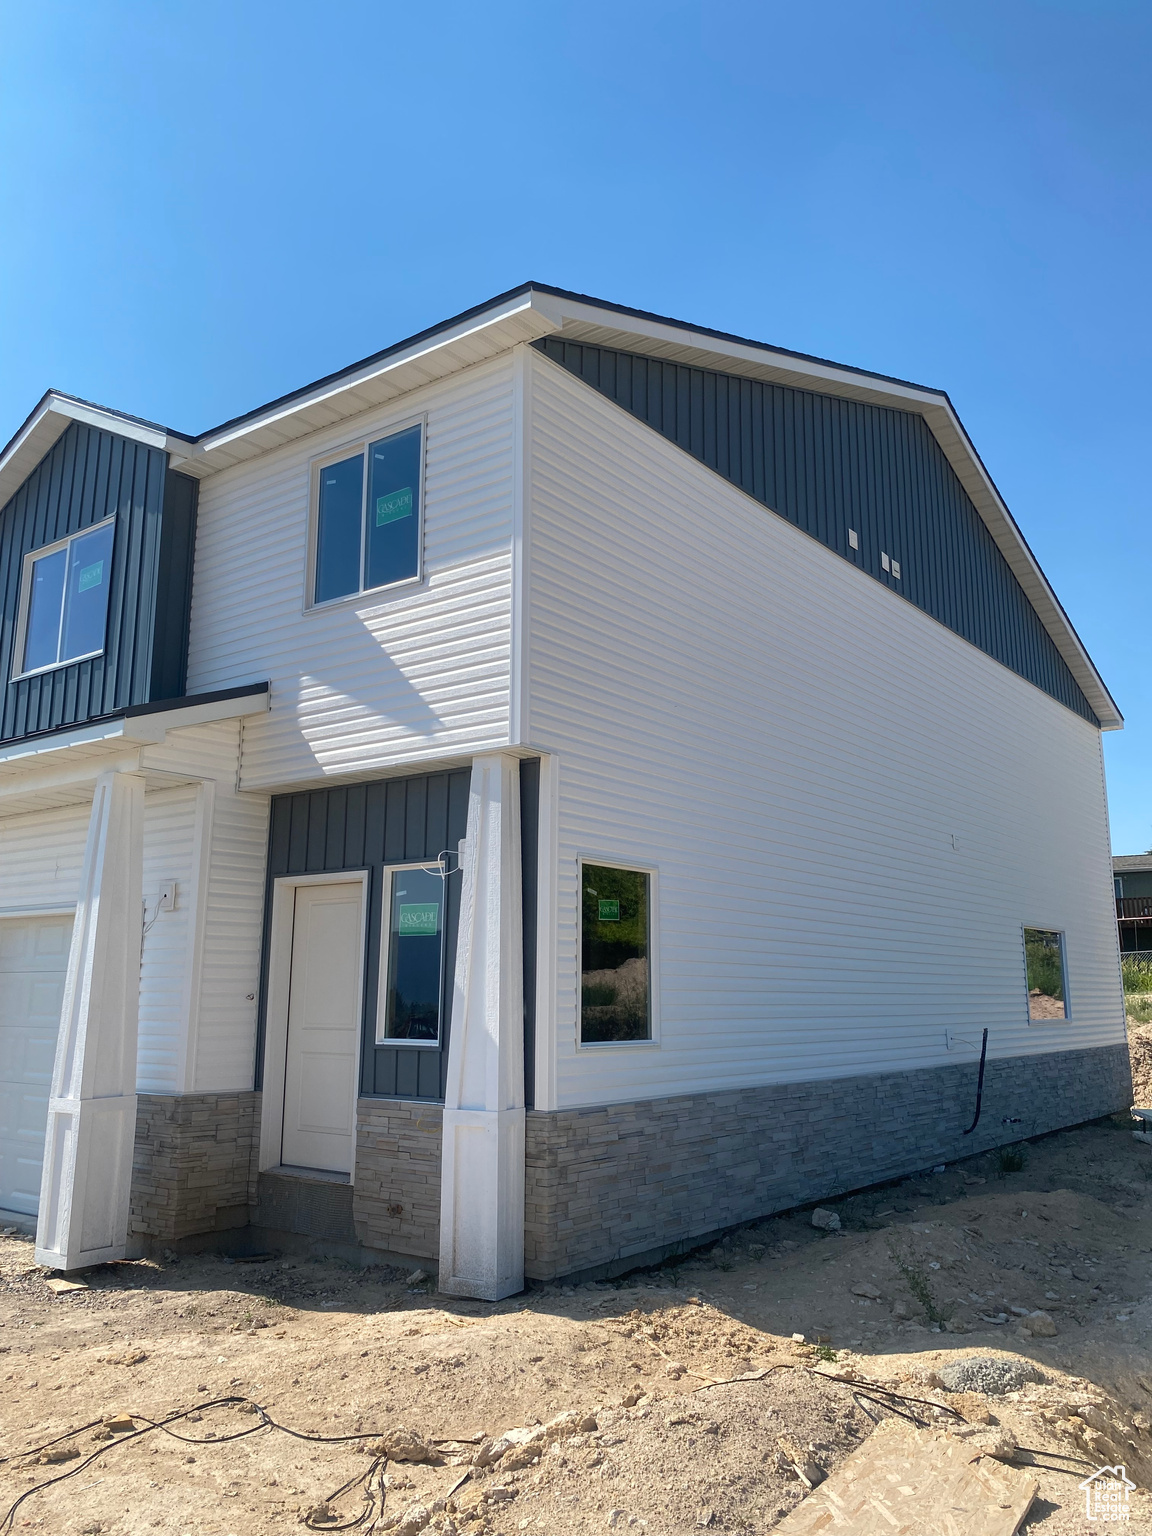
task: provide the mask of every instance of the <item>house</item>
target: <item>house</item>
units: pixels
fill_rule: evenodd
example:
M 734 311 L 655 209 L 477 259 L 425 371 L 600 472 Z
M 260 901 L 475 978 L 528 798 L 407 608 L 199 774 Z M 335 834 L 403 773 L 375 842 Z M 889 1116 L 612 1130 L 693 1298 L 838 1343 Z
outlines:
M 1111 893 L 1100 735 L 1123 721 L 943 392 L 531 283 L 197 437 L 49 392 L 0 456 L 0 981 L 4 1038 L 0 1207 L 36 1224 L 39 1261 L 67 1269 L 165 1244 L 326 1244 L 332 1252 L 437 1260 L 442 1291 L 497 1298 L 533 1279 L 617 1272 L 756 1217 L 1128 1106 L 1130 1091 Z
M 1119 943 L 1122 954 L 1152 955 L 1152 854 L 1116 856 L 1112 861 Z

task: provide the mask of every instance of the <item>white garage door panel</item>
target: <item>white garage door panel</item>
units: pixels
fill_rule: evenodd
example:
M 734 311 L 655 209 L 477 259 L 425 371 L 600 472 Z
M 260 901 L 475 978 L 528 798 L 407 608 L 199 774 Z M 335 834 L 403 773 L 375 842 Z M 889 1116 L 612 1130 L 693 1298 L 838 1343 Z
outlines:
M 0 1208 L 33 1216 L 37 1213 L 48 1099 L 72 924 L 71 917 L 0 919 Z

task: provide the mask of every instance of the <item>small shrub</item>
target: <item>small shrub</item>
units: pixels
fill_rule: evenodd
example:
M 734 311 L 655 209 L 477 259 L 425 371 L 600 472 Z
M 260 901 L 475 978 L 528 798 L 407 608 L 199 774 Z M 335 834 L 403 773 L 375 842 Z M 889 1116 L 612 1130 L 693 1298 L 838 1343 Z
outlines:
M 609 984 L 593 983 L 582 986 L 582 1002 L 585 1007 L 601 1007 L 608 1006 L 616 1002 L 618 994 L 617 988 Z
M 1122 958 L 1122 972 L 1123 986 L 1125 994 L 1144 994 L 1152 996 L 1152 961 L 1134 957 Z
M 998 1174 L 1002 1177 L 1010 1173 L 1023 1171 L 1026 1161 L 1026 1155 L 1023 1148 L 1017 1146 L 1000 1148 L 996 1154 Z
M 815 1352 L 817 1357 L 822 1361 L 831 1363 L 836 1362 L 838 1358 L 837 1351 L 825 1344 L 817 1345 Z
M 952 1316 L 953 1310 L 950 1306 L 942 1306 L 937 1302 L 924 1264 L 909 1247 L 901 1248 L 894 1243 L 889 1244 L 889 1254 L 894 1264 L 901 1273 L 911 1294 L 920 1305 L 930 1322 L 942 1326 Z
M 1126 1009 L 1129 1020 L 1138 1024 L 1145 1024 L 1152 1023 L 1152 994 L 1139 994 L 1127 993 L 1126 998 Z

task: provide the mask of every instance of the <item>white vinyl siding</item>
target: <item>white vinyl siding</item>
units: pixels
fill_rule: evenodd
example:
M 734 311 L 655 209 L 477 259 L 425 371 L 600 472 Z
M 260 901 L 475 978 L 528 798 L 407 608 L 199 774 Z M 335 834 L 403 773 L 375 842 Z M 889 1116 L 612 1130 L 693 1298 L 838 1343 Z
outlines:
M 145 796 L 143 889 L 148 930 L 143 939 L 139 1015 L 138 1090 L 150 1093 L 245 1090 L 253 1087 L 257 1004 L 269 801 L 266 796 L 234 793 L 241 725 L 235 720 L 174 731 L 165 743 L 144 749 L 142 771 L 195 776 L 210 782 L 149 789 Z M 0 913 L 73 908 L 77 898 L 91 803 L 0 818 Z M 178 882 L 176 910 L 155 914 L 159 885 L 168 879 Z M 198 968 L 196 950 L 198 918 L 201 948 Z
M 231 795 L 218 785 L 215 801 L 194 1060 L 187 1091 L 198 1092 L 252 1089 L 254 1080 L 256 1026 L 269 808 L 266 797 Z
M 195 830 L 197 790 L 192 786 L 145 794 L 143 876 L 144 914 L 148 929 L 143 938 L 141 973 L 137 1078 L 139 1092 L 168 1093 L 182 1091 L 184 1027 L 188 969 L 193 921 L 192 853 Z M 171 880 L 177 881 L 177 904 L 173 911 L 157 911 L 160 883 Z
M 176 1092 L 181 1090 L 183 1012 L 190 930 L 190 859 L 195 809 L 195 789 L 185 787 L 145 795 L 144 846 L 144 878 L 145 910 L 149 919 L 154 915 L 159 881 L 174 878 L 179 886 L 177 910 L 160 914 L 143 939 L 140 992 L 137 1085 L 140 1092 Z M 91 805 L 85 805 L 0 819 L 0 912 L 76 906 Z
M 985 1025 L 992 1057 L 1121 1043 L 1124 1039 L 1099 731 L 738 491 L 545 359 L 533 356 L 528 680 L 525 739 L 559 757 L 556 1020 L 557 1080 L 541 1090 L 560 1107 L 775 1082 L 939 1066 L 976 1057 Z M 577 1050 L 578 856 L 658 868 L 661 1045 L 644 1051 L 604 1053 Z M 1071 1020 L 1029 1025 L 1021 945 L 1022 923 L 1065 932 Z M 946 1050 L 948 1029 L 976 1045 Z
M 283 788 L 331 775 L 368 775 L 400 764 L 498 746 L 508 741 L 511 587 L 513 381 L 510 357 L 407 396 L 390 412 L 376 411 L 203 481 L 200 494 L 188 682 L 190 694 L 268 678 L 272 684 L 272 712 L 244 724 L 242 789 Z M 387 432 L 393 423 L 410 421 L 414 412 L 427 413 L 423 582 L 305 612 L 311 467 L 318 456 Z

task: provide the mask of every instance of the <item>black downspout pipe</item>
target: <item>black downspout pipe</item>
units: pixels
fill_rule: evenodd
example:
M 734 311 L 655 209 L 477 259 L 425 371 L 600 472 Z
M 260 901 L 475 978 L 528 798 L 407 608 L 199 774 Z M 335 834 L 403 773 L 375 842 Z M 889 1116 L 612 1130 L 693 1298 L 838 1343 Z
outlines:
M 976 1130 L 981 1116 L 982 1094 L 984 1078 L 988 1035 L 988 1028 L 983 1029 L 974 1119 L 963 1135 L 967 1136 Z

